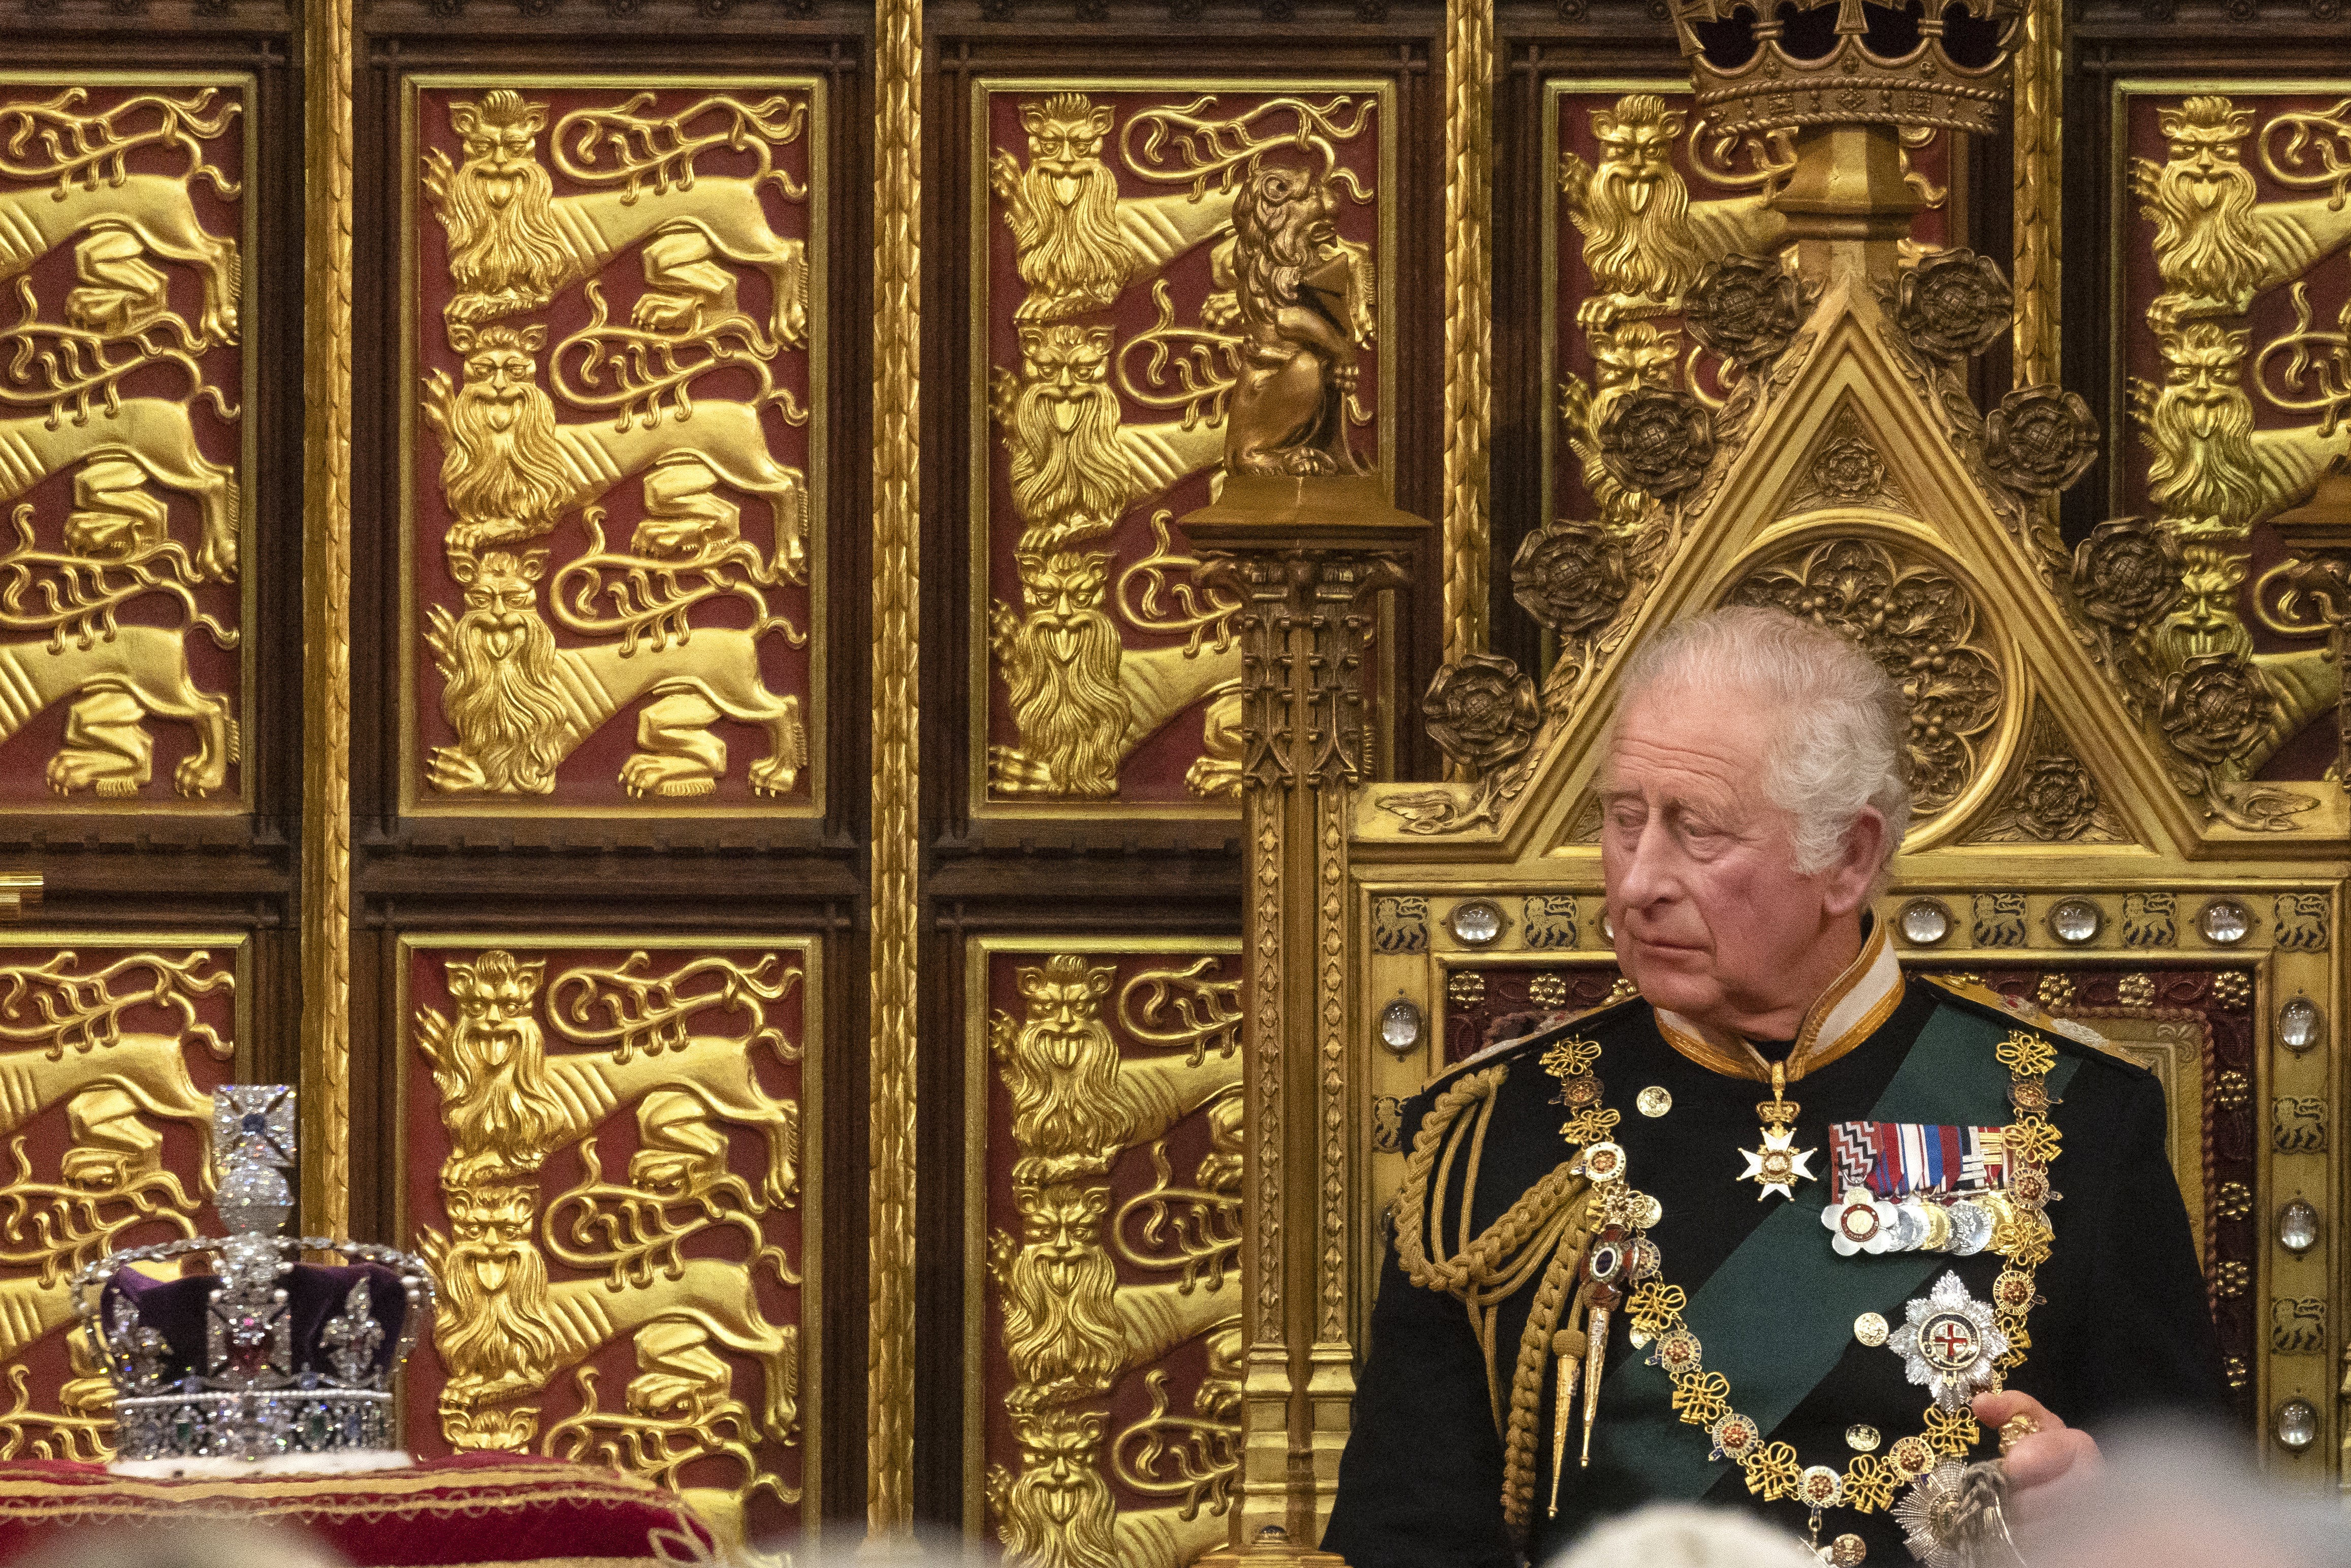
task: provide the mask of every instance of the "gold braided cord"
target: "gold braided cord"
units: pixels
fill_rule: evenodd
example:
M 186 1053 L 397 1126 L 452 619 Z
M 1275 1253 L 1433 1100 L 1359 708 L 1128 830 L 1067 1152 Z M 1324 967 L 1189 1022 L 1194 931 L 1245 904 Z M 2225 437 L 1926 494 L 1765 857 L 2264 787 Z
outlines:
M 1536 1429 L 1544 1383 L 1543 1374 L 1552 1348 L 1552 1333 L 1590 1238 L 1583 1227 L 1563 1224 L 1537 1291 L 1520 1344 L 1504 1438 L 1504 1471 L 1501 1500 L 1505 1521 L 1515 1538 L 1523 1540 L 1531 1516 L 1535 1484 Z M 1588 1303 L 1579 1291 L 1576 1314 L 1580 1322 L 1588 1316 Z M 1564 1408 L 1554 1412 L 1554 1421 L 1565 1422 L 1569 1413 Z M 1584 1211 L 1583 1204 L 1575 1206 L 1579 1216 Z
M 1441 1145 L 1466 1107 L 1489 1099 L 1508 1074 L 1507 1066 L 1496 1066 L 1465 1077 L 1438 1094 L 1416 1133 L 1397 1200 L 1396 1246 L 1400 1266 L 1414 1285 L 1467 1299 L 1494 1281 L 1507 1258 L 1518 1260 L 1540 1230 L 1558 1218 L 1566 1203 L 1588 1192 L 1588 1184 L 1563 1161 L 1532 1186 L 1491 1226 L 1455 1255 L 1440 1260 L 1430 1257 L 1426 1229 L 1433 1177 Z

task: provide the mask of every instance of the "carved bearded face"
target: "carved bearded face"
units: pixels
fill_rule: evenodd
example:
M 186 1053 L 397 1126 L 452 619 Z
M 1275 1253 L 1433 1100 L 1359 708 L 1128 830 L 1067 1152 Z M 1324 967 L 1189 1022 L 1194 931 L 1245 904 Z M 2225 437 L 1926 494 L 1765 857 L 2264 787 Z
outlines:
M 2179 426 L 2198 441 L 2210 441 L 2234 423 L 2234 407 L 2244 401 L 2236 381 L 2244 349 L 2241 338 L 2198 323 L 2172 352 L 2164 399 L 2175 407 Z
M 1022 109 L 1030 165 L 1055 205 L 1067 208 L 1076 204 L 1101 167 L 1100 154 L 1113 117 L 1109 108 L 1096 108 L 1080 95 L 1058 95 L 1042 104 L 1030 103 Z
M 1594 113 L 1593 122 L 1604 156 L 1596 173 L 1599 180 L 1613 187 L 1613 197 L 1624 211 L 1635 215 L 1644 214 L 1660 185 L 1670 173 L 1671 150 L 1684 121 L 1680 111 L 1665 110 L 1661 101 L 1645 97 L 1620 100 L 1617 113 Z
M 1044 558 L 1023 557 L 1020 571 L 1024 601 L 1030 612 L 1028 622 L 1040 650 L 1056 664 L 1070 666 L 1086 651 L 1086 637 L 1102 617 L 1101 605 L 1105 589 L 1109 557 L 1097 553 L 1081 555 L 1063 552 Z
M 1880 838 L 1856 831 L 1844 858 L 1810 875 L 1795 869 L 1790 813 L 1769 800 L 1759 786 L 1771 740 L 1786 720 L 1746 694 L 1691 687 L 1668 681 L 1644 693 L 1620 714 L 1602 782 L 1604 867 L 1607 910 L 1620 965 L 1649 1001 L 1709 1029 L 1764 1039 L 1790 1038 L 1803 1011 L 1852 957 L 1857 942 L 1857 915 L 1877 866 Z
M 523 413 L 535 387 L 536 358 L 518 342 L 493 342 L 477 347 L 464 361 L 465 396 L 476 403 L 481 422 L 488 429 L 505 435 L 512 431 Z
M 2226 122 L 2216 124 L 2183 117 L 2168 126 L 2170 162 L 2163 174 L 2174 201 L 2199 213 L 2214 213 L 2225 207 L 2251 203 L 2257 192 L 2252 176 L 2241 165 L 2237 142 L 2243 133 L 2243 125 Z
M 495 211 L 506 208 L 523 189 L 530 171 L 536 168 L 536 137 L 544 121 L 544 111 L 537 106 L 510 105 L 503 99 L 479 106 L 457 106 L 452 112 L 453 126 L 460 132 L 466 167 L 485 204 Z

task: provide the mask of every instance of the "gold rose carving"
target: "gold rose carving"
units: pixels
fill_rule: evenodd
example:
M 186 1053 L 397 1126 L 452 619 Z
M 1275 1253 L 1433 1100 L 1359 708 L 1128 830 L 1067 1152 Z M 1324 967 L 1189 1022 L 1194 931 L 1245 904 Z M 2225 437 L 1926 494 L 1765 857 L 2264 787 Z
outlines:
M 16 319 L 0 329 L 0 501 L 16 500 L 57 474 L 72 472 L 72 508 L 61 518 L 42 518 L 29 501 L 13 507 L 13 543 L 0 549 L 0 633 L 31 634 L 0 643 L 0 741 L 55 704 L 66 704 L 64 739 L 42 775 L 53 794 L 130 800 L 152 783 L 154 719 L 189 726 L 196 747 L 175 768 L 172 786 L 189 800 L 224 789 L 241 745 L 230 695 L 205 690 L 189 665 L 190 639 L 199 633 L 222 651 L 240 645 L 228 598 L 204 590 L 235 580 L 245 507 L 236 467 L 206 457 L 198 429 L 233 427 L 240 417 L 235 363 L 214 354 L 237 346 L 243 272 L 237 238 L 208 228 L 197 199 L 235 206 L 243 189 L 222 165 L 237 158 L 241 99 L 210 86 L 167 92 L 66 88 L 45 99 L 0 102 L 0 279 L 12 285 Z M 192 319 L 170 306 L 169 284 L 179 268 L 196 274 L 202 302 Z M 167 492 L 193 499 L 199 518 L 192 538 L 173 537 Z M 142 612 L 121 620 L 126 605 L 161 599 L 169 624 Z M 71 271 L 39 269 L 46 257 L 68 248 Z
M 546 984 L 546 963 L 493 948 L 444 967 L 455 1019 L 424 1006 L 414 1015 L 414 1040 L 431 1072 L 448 1143 L 439 1178 L 447 1229 L 425 1228 L 418 1241 L 443 1284 L 434 1343 L 447 1376 L 438 1405 L 442 1437 L 455 1448 L 538 1451 L 612 1465 L 675 1488 L 694 1466 L 684 1494 L 739 1537 L 745 1509 L 763 1493 L 789 1505 L 799 1497 L 761 1450 L 799 1441 L 799 1330 L 768 1316 L 760 1281 L 797 1287 L 800 1273 L 760 1220 L 799 1198 L 799 1105 L 764 1088 L 758 1059 L 797 1063 L 800 1050 L 768 1012 L 795 991 L 801 971 L 771 953 L 747 964 L 714 955 L 656 965 L 642 951 L 615 966 L 576 965 Z M 630 1341 L 639 1370 L 611 1410 L 600 1406 L 597 1372 L 583 1364 L 608 1342 Z M 598 1157 L 598 1129 L 624 1109 L 635 1121 L 635 1150 L 616 1180 Z M 729 1170 L 733 1127 L 762 1136 L 768 1155 L 764 1179 L 751 1183 Z M 576 1407 L 538 1432 L 542 1396 L 568 1368 Z M 549 1197 L 539 1178 L 569 1149 L 578 1178 Z M 738 1397 L 730 1353 L 758 1364 L 758 1398 Z M 732 1487 L 712 1486 L 706 1458 L 733 1466 Z M 582 1049 L 550 1052 L 548 1037 Z M 552 1279 L 550 1260 L 578 1277 Z
M 0 1355 L 15 1364 L 35 1342 L 73 1322 L 69 1281 L 74 1274 L 116 1249 L 193 1236 L 210 1179 L 211 1096 L 196 1087 L 190 1059 L 226 1062 L 235 1048 L 206 1018 L 235 988 L 235 974 L 214 970 L 209 951 L 131 953 L 100 964 L 70 951 L 55 952 L 40 963 L 0 965 L 0 1135 L 6 1135 L 8 1175 L 0 1188 Z M 0 1412 L 0 1457 L 110 1459 L 110 1384 L 94 1369 L 77 1330 L 67 1341 L 73 1374 L 50 1401 L 34 1392 L 27 1366 L 9 1367 L 10 1408 Z M 38 1116 L 62 1106 L 68 1137 L 54 1176 L 37 1169 L 26 1130 Z M 188 1125 L 204 1152 L 196 1171 L 176 1170 L 166 1162 L 162 1122 Z
M 761 639 L 807 643 L 782 595 L 810 583 L 810 486 L 805 471 L 774 455 L 770 425 L 808 426 L 812 416 L 783 372 L 811 344 L 810 265 L 805 240 L 775 233 L 765 195 L 804 205 L 810 189 L 775 161 L 808 131 L 809 97 L 712 95 L 666 113 L 651 92 L 561 116 L 539 155 L 547 106 L 502 87 L 444 107 L 463 160 L 427 148 L 421 180 L 447 238 L 451 296 L 442 326 L 461 371 L 429 370 L 422 382 L 422 413 L 440 445 L 439 486 L 448 516 L 443 559 L 465 595 L 462 616 L 434 604 L 423 630 L 455 740 L 425 758 L 425 782 L 440 795 L 544 796 L 587 737 L 641 700 L 636 749 L 618 774 L 628 798 L 679 800 L 714 795 L 728 767 L 721 719 L 764 728 L 769 747 L 747 774 L 754 797 L 790 794 L 810 761 L 798 694 L 772 691 L 762 667 Z M 614 314 L 599 272 L 633 248 L 644 280 L 623 319 Z M 550 349 L 544 324 L 507 319 L 545 309 L 575 287 L 587 321 Z M 606 538 L 607 496 L 633 480 L 638 517 L 625 541 Z M 535 545 L 575 516 L 587 546 L 558 563 Z M 763 278 L 768 302 L 754 315 L 737 300 L 746 276 Z M 553 175 L 601 190 L 557 197 Z M 737 494 L 764 511 L 766 527 L 747 526 Z M 559 649 L 549 620 L 583 640 Z M 701 383 L 714 376 L 729 395 L 713 397 Z
M 1015 971 L 1023 1016 L 994 1015 L 989 1045 L 1011 1107 L 1013 1195 L 1021 1229 L 991 1232 L 988 1255 L 992 1312 L 1015 1383 L 1005 1397 L 1020 1462 L 990 1468 L 985 1490 L 1009 1559 L 1026 1564 L 1180 1564 L 1223 1538 L 1240 1452 L 1238 1282 L 1242 1166 L 1238 981 L 1216 956 L 1135 973 L 1119 986 L 1116 967 L 1060 953 Z M 1181 1346 L 1205 1338 L 1208 1368 L 1181 1409 L 1163 1362 Z M 1153 1179 L 1122 1197 L 1109 1178 L 1113 1162 L 1137 1145 L 1148 1148 Z M 1206 1117 L 1206 1150 L 1181 1174 L 1168 1147 L 1172 1131 L 1195 1117 Z M 1115 1388 L 1139 1375 L 1149 1411 L 1115 1430 L 1106 1401 Z M 1112 1482 L 1130 1493 L 1168 1503 L 1121 1510 Z M 1134 1050 L 1123 1050 L 1103 1015 L 1115 986 L 1118 1024 Z M 1163 1282 L 1121 1283 L 1120 1264 L 1132 1274 L 1163 1276 Z
M 1980 611 L 1967 590 L 1941 563 L 1906 545 L 1868 538 L 1840 538 L 1791 546 L 1750 565 L 1729 589 L 1727 602 L 1774 606 L 1815 621 L 1856 643 L 1900 685 L 1913 716 L 1908 750 L 1914 800 L 1922 818 L 1940 811 L 1960 799 L 1981 768 L 1981 751 L 2000 716 L 2007 680 L 1997 648 L 1982 629 Z
M 1196 799 L 1238 793 L 1240 660 L 1232 598 L 1198 581 L 1196 558 L 1172 532 L 1173 507 L 1154 508 L 1147 552 L 1112 540 L 1126 515 L 1225 460 L 1234 441 L 1250 445 L 1245 465 L 1358 471 L 1346 433 L 1371 421 L 1350 369 L 1372 348 L 1378 312 L 1372 248 L 1337 234 L 1340 210 L 1373 200 L 1337 151 L 1371 130 L 1377 99 L 1272 98 L 1221 113 L 1215 97 L 1129 110 L 1070 90 L 1020 101 L 1021 146 L 994 148 L 987 176 L 1023 289 L 1011 306 L 1020 363 L 991 371 L 988 406 L 1019 528 L 1009 552 L 1019 598 L 987 603 L 992 672 L 1007 692 L 1013 738 L 988 747 L 987 789 L 998 800 L 1110 802 L 1128 757 L 1182 714 L 1207 705 L 1186 791 Z M 1165 269 L 1210 241 L 1207 296 L 1180 305 Z M 1085 319 L 1147 285 L 1154 323 L 1138 330 Z
M 2130 839 L 2105 800 L 2095 777 L 2079 758 L 2045 712 L 2037 712 L 2010 782 L 1995 808 L 1970 841 L 1980 842 L 2127 842 Z

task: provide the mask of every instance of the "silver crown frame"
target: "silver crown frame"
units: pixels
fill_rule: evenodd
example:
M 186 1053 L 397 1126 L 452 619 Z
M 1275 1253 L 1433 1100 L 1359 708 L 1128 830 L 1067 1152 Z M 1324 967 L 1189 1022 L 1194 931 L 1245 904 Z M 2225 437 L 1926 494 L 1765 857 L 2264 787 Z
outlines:
M 71 1291 L 81 1329 L 115 1388 L 118 1459 L 134 1463 L 191 1459 L 262 1461 L 289 1455 L 330 1455 L 396 1448 L 395 1380 L 435 1301 L 434 1281 L 420 1259 L 394 1249 L 328 1238 L 276 1236 L 293 1207 L 283 1170 L 293 1166 L 296 1095 L 290 1086 L 225 1086 L 214 1093 L 213 1145 L 221 1177 L 214 1199 L 229 1236 L 192 1238 L 113 1252 L 76 1274 Z M 170 1260 L 204 1252 L 216 1253 L 219 1281 L 205 1307 L 204 1368 L 175 1381 L 163 1373 L 168 1343 L 118 1295 L 110 1322 L 99 1322 L 104 1284 L 128 1264 Z M 289 1293 L 281 1281 L 307 1252 L 383 1265 L 398 1274 L 407 1304 L 395 1352 L 379 1369 L 375 1364 L 387 1331 L 374 1314 L 367 1281 L 355 1281 L 339 1310 L 319 1330 L 329 1371 L 296 1373 Z

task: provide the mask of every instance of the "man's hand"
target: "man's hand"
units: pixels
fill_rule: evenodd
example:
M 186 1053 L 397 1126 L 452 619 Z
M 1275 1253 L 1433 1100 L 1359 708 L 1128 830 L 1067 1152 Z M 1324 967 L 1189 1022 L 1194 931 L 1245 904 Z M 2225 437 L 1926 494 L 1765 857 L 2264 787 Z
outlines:
M 2102 1462 L 2097 1444 L 2087 1433 L 2071 1427 L 2031 1396 L 2014 1391 L 1978 1395 L 1972 1402 L 1972 1411 L 1982 1427 L 1996 1431 L 2022 1416 L 2034 1429 L 2003 1445 L 2009 1476 L 2021 1513 L 2029 1515 L 2052 1500 L 2050 1489 L 2062 1480 L 2087 1479 Z

